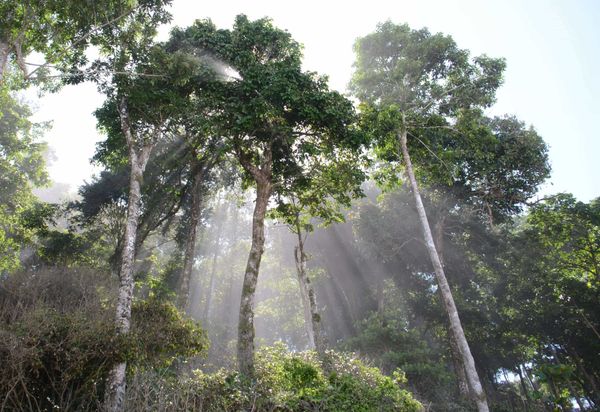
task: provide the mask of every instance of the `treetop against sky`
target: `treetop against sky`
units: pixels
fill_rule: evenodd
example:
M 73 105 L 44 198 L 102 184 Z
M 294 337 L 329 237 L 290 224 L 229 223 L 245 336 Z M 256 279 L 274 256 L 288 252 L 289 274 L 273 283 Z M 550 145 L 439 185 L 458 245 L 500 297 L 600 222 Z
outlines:
M 451 35 L 460 47 L 471 51 L 472 55 L 487 54 L 492 57 L 505 57 L 507 64 L 503 86 L 499 89 L 497 103 L 489 110 L 492 115 L 513 114 L 534 127 L 550 146 L 550 158 L 553 169 L 552 177 L 541 194 L 568 191 L 585 201 L 598 196 L 597 182 L 600 178 L 593 156 L 600 152 L 600 139 L 596 139 L 595 119 L 600 112 L 600 103 L 593 97 L 600 92 L 600 80 L 594 75 L 600 67 L 600 56 L 594 41 L 600 37 L 600 29 L 594 24 L 600 17 L 600 6 L 592 1 L 565 2 L 536 0 L 532 1 L 481 2 L 473 0 L 449 2 L 430 0 L 418 2 L 392 2 L 377 0 L 369 3 L 319 2 L 312 0 L 299 3 L 268 1 L 193 2 L 177 0 L 172 5 L 173 25 L 161 29 L 161 38 L 166 38 L 171 26 L 187 27 L 197 18 L 211 18 L 218 27 L 230 27 L 236 14 L 245 13 L 252 19 L 268 16 L 272 18 L 275 25 L 289 31 L 295 39 L 304 45 L 304 68 L 329 76 L 331 88 L 344 92 L 350 79 L 354 57 L 352 46 L 356 38 L 373 31 L 377 23 L 390 20 L 396 23 L 407 23 L 413 28 L 427 27 L 431 32 L 440 32 Z M 57 158 L 49 169 L 53 181 L 72 184 L 72 191 L 95 171 L 88 161 L 93 154 L 95 142 L 100 140 L 92 113 L 104 100 L 91 84 L 63 88 L 58 94 L 48 95 L 37 102 L 36 120 L 53 120 L 54 128 L 45 135 Z

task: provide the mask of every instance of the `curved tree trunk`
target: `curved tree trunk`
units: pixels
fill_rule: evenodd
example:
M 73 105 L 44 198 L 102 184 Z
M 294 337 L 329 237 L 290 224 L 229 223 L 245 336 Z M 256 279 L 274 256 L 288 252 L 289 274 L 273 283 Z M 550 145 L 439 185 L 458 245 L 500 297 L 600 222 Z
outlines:
M 143 173 L 153 146 L 153 141 L 141 147 L 137 147 L 131 130 L 126 100 L 124 97 L 119 104 L 119 110 L 122 131 L 126 138 L 129 150 L 129 159 L 131 166 L 127 215 L 119 275 L 120 281 L 116 312 L 116 330 L 118 335 L 126 335 L 130 331 L 131 309 L 134 287 L 133 275 L 136 239 L 140 209 L 141 193 L 141 188 Z M 107 409 L 112 412 L 124 411 L 126 362 L 122 362 L 114 366 L 109 375 L 105 400 Z
M 261 168 L 252 165 L 247 159 L 241 160 L 242 166 L 252 174 L 257 184 L 257 192 L 252 224 L 252 242 L 245 271 L 241 296 L 238 326 L 237 360 L 240 373 L 248 377 L 254 377 L 254 339 L 255 335 L 254 322 L 254 314 L 255 294 L 261 260 L 264 250 L 265 235 L 264 222 L 268 204 L 273 189 L 271 170 L 272 154 L 269 147 L 264 154 L 265 158 Z
M 316 296 L 306 269 L 307 256 L 304 250 L 304 241 L 302 237 L 300 224 L 298 216 L 296 216 L 295 226 L 298 239 L 298 243 L 295 248 L 295 259 L 298 279 L 304 312 L 305 324 L 310 347 L 316 350 L 321 357 L 325 352 L 325 347 L 322 334 L 321 322 L 321 318 L 317 308 Z
M 484 391 L 476 369 L 474 360 L 464 333 L 455 303 L 440 260 L 436 249 L 431 231 L 419 191 L 409 154 L 407 144 L 407 132 L 406 128 L 403 124 L 398 136 L 403 158 L 405 163 L 405 170 L 411 185 L 417 209 L 423 232 L 425 242 L 436 276 L 445 309 L 448 315 L 453 338 L 455 339 L 473 396 L 479 412 L 488 412 L 489 409 Z
M 185 245 L 184 258 L 179 291 L 179 308 L 184 309 L 189 314 L 190 305 L 189 292 L 192 272 L 196 249 L 197 229 L 199 223 L 202 205 L 202 200 L 201 187 L 204 169 L 198 165 L 194 164 L 195 171 L 193 175 L 193 182 L 191 186 L 191 201 L 190 220 L 186 236 Z

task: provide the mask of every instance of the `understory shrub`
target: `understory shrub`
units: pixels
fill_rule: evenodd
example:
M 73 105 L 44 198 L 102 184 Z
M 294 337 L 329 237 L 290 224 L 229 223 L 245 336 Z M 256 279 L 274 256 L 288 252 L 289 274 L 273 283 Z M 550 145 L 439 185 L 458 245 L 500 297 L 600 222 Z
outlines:
M 358 333 L 344 342 L 342 348 L 359 352 L 364 357 L 368 359 L 387 374 L 398 368 L 405 372 L 408 379 L 409 387 L 416 397 L 440 406 L 439 410 L 448 411 L 454 410 L 447 404 L 449 399 L 458 398 L 458 394 L 451 392 L 454 387 L 453 374 L 448 367 L 449 360 L 445 359 L 443 355 L 446 351 L 440 350 L 436 351 L 425 339 L 418 330 L 408 328 L 404 321 L 388 314 L 383 317 L 375 312 L 357 324 Z
M 132 371 L 168 367 L 177 357 L 197 355 L 207 348 L 207 337 L 197 324 L 183 318 L 170 303 L 154 299 L 135 302 L 132 311 L 132 330 L 127 338 L 119 337 L 114 333 L 114 299 L 117 290 L 109 276 L 87 269 L 71 268 L 67 269 L 42 269 L 32 272 L 15 273 L 0 280 L 0 410 L 32 411 L 41 410 L 97 410 L 102 400 L 105 381 L 109 371 L 116 362 L 126 360 Z
M 155 297 L 135 301 L 132 313 L 132 331 L 125 339 L 114 334 L 114 301 L 116 286 L 107 275 L 83 268 L 51 269 L 42 268 L 36 271 L 11 274 L 0 279 L 0 411 L 48 411 L 52 410 L 93 411 L 100 409 L 107 375 L 114 363 L 126 360 L 128 365 L 127 411 L 354 411 L 416 411 L 422 408 L 404 387 L 404 375 L 396 370 L 391 377 L 350 355 L 331 351 L 322 360 L 313 352 L 291 352 L 282 344 L 260 350 L 256 357 L 256 374 L 253 380 L 241 377 L 237 372 L 222 370 L 210 374 L 197 370 L 190 374 L 181 374 L 186 358 L 202 354 L 208 345 L 205 333 L 198 325 L 182 317 L 173 304 Z
M 421 410 L 421 406 L 403 386 L 405 382 L 404 375 L 397 370 L 391 377 L 383 375 L 377 368 L 368 366 L 352 355 L 329 351 L 323 364 L 314 352 L 290 353 L 283 344 L 259 350 L 256 360 L 256 375 L 254 380 L 243 379 L 239 374 L 222 370 L 210 375 L 197 370 L 187 377 L 166 376 L 155 372 L 135 375 L 129 385 L 126 410 L 131 411 L 178 411 L 182 410 L 214 412 L 231 411 L 345 411 L 349 412 L 390 411 L 410 412 Z

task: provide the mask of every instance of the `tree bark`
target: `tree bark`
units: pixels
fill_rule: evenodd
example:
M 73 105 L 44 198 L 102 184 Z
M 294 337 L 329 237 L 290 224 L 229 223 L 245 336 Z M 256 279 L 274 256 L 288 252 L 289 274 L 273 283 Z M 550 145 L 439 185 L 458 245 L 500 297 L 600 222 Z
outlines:
M 465 369 L 461 360 L 460 353 L 456 341 L 453 336 L 450 328 L 448 328 L 448 339 L 451 351 L 451 356 L 455 373 L 457 379 L 457 383 L 459 394 L 463 399 L 468 399 L 470 395 L 468 382 L 467 379 Z
M 470 395 L 468 382 L 464 366 L 463 365 L 457 343 L 453 336 L 452 331 L 449 324 L 447 329 L 452 360 L 456 378 L 457 378 L 457 383 L 459 394 L 463 399 L 468 399 Z M 446 217 L 441 217 L 434 226 L 434 242 L 441 266 L 444 267 L 444 241 L 443 237 L 445 221 Z M 440 296 L 443 298 L 440 288 Z
M 197 164 L 197 161 L 195 161 L 192 187 L 191 188 L 191 199 L 190 220 L 186 237 L 183 266 L 181 277 L 179 295 L 179 304 L 180 308 L 185 310 L 189 314 L 190 312 L 190 306 L 189 291 L 192 272 L 196 249 L 197 229 L 199 223 L 202 204 L 201 186 L 204 173 L 204 169 Z
M 251 173 L 257 183 L 257 192 L 252 224 L 252 241 L 245 271 L 241 297 L 238 324 L 238 341 L 237 346 L 238 366 L 241 374 L 251 378 L 254 376 L 254 339 L 255 335 L 254 322 L 254 314 L 255 294 L 261 260 L 264 250 L 265 235 L 264 230 L 264 221 L 268 204 L 273 189 L 271 170 L 272 155 L 270 147 L 265 150 L 263 163 L 261 169 L 253 165 L 248 160 L 240 158 L 243 167 Z
M 435 236 L 434 242 L 441 265 L 444 267 L 444 241 L 443 237 L 446 217 L 442 216 L 434 226 L 434 230 Z
M 8 60 L 10 52 L 10 44 L 3 40 L 0 40 L 0 86 L 4 83 L 5 78 L 5 74 L 8 64 Z
M 455 303 L 434 243 L 433 238 L 426 214 L 418 188 L 407 146 L 407 131 L 404 121 L 398 136 L 403 158 L 405 163 L 405 171 L 408 179 L 411 185 L 417 209 L 423 232 L 425 242 L 436 276 L 445 309 L 449 318 L 452 335 L 456 342 L 472 393 L 475 402 L 479 412 L 488 412 L 489 409 L 484 391 L 476 369 L 474 360 L 464 333 Z
M 120 283 L 116 311 L 116 331 L 118 335 L 127 335 L 130 329 L 131 311 L 134 287 L 133 275 L 136 239 L 140 209 L 141 193 L 141 187 L 144 171 L 151 151 L 154 146 L 153 142 L 137 147 L 130 124 L 127 102 L 124 97 L 119 103 L 119 112 L 122 131 L 126 138 L 129 151 L 129 159 L 131 166 L 127 215 L 125 229 L 124 242 L 119 273 Z M 126 362 L 121 362 L 113 367 L 109 375 L 106 396 L 106 408 L 112 412 L 124 411 Z
M 304 250 L 304 240 L 302 236 L 301 228 L 298 214 L 295 221 L 298 243 L 295 248 L 295 259 L 301 298 L 303 305 L 306 329 L 310 347 L 316 350 L 319 355 L 323 356 L 325 352 L 324 344 L 321 327 L 321 317 L 318 312 L 315 292 L 306 269 L 307 256 Z

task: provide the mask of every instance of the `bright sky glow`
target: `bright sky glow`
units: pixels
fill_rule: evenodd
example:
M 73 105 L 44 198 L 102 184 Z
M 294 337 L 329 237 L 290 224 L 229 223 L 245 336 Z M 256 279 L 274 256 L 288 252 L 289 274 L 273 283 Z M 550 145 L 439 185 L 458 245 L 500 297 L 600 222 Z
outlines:
M 354 58 L 352 47 L 355 39 L 373 31 L 377 23 L 390 19 L 396 23 L 407 23 L 413 28 L 428 27 L 431 32 L 441 32 L 451 35 L 460 47 L 470 50 L 473 55 L 484 53 L 494 57 L 505 57 L 507 61 L 504 86 L 500 90 L 493 114 L 513 114 L 537 130 L 550 146 L 550 157 L 553 169 L 551 181 L 541 192 L 547 194 L 564 191 L 573 193 L 581 200 L 587 201 L 600 195 L 600 169 L 595 162 L 600 153 L 600 141 L 596 122 L 600 115 L 600 56 L 598 45 L 600 38 L 600 4 L 592 0 L 565 1 L 557 0 L 463 0 L 391 1 L 375 0 L 360 2 L 311 0 L 290 2 L 286 1 L 236 0 L 224 2 L 205 2 L 185 0 L 175 0 L 172 9 L 175 26 L 187 26 L 197 18 L 210 18 L 220 27 L 230 27 L 236 14 L 245 13 L 252 19 L 269 16 L 277 26 L 288 30 L 297 41 L 304 44 L 305 68 L 329 76 L 331 87 L 343 92 L 350 78 Z M 35 120 L 54 120 L 54 128 L 46 137 L 58 158 L 50 167 L 51 176 L 55 181 L 69 183 L 74 189 L 94 173 L 88 161 L 93 154 L 95 142 L 103 138 L 96 133 L 93 111 L 103 100 L 91 84 L 65 88 L 58 94 L 45 97 L 38 102 L 39 110 Z M 168 27 L 160 31 L 162 39 L 168 35 Z

